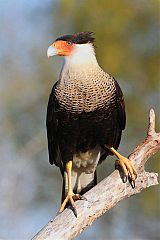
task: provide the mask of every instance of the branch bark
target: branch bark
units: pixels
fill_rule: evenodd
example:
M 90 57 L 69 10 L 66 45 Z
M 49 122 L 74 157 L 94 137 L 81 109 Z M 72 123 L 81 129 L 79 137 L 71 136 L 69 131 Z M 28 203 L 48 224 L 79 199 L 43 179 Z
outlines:
M 158 185 L 158 173 L 150 173 L 145 171 L 144 168 L 146 161 L 153 155 L 160 150 L 160 133 L 155 133 L 155 114 L 153 109 L 151 109 L 149 119 L 149 125 L 146 139 L 136 147 L 133 151 L 129 156 L 130 161 L 134 164 L 138 174 L 136 181 L 136 187 L 133 189 L 129 182 L 124 184 L 121 179 L 118 171 L 116 170 L 109 176 L 102 181 L 92 189 L 84 195 L 87 199 L 87 201 L 77 201 L 76 206 L 78 217 L 76 218 L 71 210 L 67 209 L 62 213 L 58 215 L 45 226 L 31 240 L 36 240 L 71 239 L 75 237 L 81 233 L 84 229 L 92 224 L 96 219 L 114 206 L 120 201 L 131 196 L 140 192 L 144 189 L 153 185 Z

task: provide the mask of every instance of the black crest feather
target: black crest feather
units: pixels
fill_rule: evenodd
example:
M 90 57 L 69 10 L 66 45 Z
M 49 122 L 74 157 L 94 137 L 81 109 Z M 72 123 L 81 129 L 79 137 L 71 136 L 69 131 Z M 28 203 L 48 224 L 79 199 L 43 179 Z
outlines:
M 77 33 L 73 35 L 65 35 L 60 37 L 56 39 L 56 41 L 60 40 L 70 42 L 75 44 L 79 44 L 92 43 L 96 40 L 95 39 L 93 36 L 94 33 L 92 32 L 79 32 L 81 33 Z

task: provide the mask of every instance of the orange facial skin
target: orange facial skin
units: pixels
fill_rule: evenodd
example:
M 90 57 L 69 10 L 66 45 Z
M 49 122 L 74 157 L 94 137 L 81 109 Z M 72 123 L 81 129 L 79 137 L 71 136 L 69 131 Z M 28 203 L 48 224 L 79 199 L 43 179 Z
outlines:
M 56 41 L 51 45 L 56 48 L 58 53 L 57 55 L 62 56 L 67 56 L 71 55 L 72 51 L 74 47 L 74 44 L 70 43 L 66 41 L 65 41 L 60 40 Z

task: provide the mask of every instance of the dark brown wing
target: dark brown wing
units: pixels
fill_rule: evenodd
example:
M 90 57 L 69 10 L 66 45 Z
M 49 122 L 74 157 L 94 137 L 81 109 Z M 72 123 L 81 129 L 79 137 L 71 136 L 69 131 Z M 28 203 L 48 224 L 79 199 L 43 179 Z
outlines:
M 119 85 L 115 79 L 114 78 L 116 90 L 115 91 L 115 95 L 116 99 L 115 104 L 115 109 L 117 113 L 116 115 L 116 119 L 114 119 L 115 125 L 114 135 L 113 146 L 116 149 L 118 149 L 120 143 L 122 132 L 122 130 L 124 130 L 126 122 L 126 119 L 125 106 L 123 94 Z
M 118 148 L 120 143 L 122 132 L 122 130 L 124 130 L 126 122 L 126 119 L 125 106 L 123 94 L 119 85 L 115 79 L 113 79 L 114 81 L 114 85 L 115 87 L 113 95 L 114 95 L 114 100 L 111 106 L 110 105 L 111 117 L 110 121 L 111 127 L 111 132 L 107 134 L 109 136 L 109 140 L 108 138 L 106 138 L 108 142 L 105 143 L 111 145 L 117 150 Z M 101 163 L 108 155 L 112 155 L 112 153 L 107 149 L 105 147 L 101 154 L 101 157 L 99 163 Z M 107 108 L 107 114 L 109 110 Z M 104 111 L 105 113 L 105 110 Z
M 118 113 L 118 120 L 119 126 L 121 130 L 124 130 L 126 123 L 126 119 L 125 104 L 123 94 L 119 85 L 115 79 L 114 78 L 116 90 L 115 92 L 117 104 L 116 105 Z
M 49 155 L 49 160 L 50 164 L 54 164 L 59 167 L 62 171 L 62 165 L 59 148 L 58 139 L 58 116 L 57 107 L 57 103 L 55 95 L 55 89 L 56 83 L 53 87 L 52 91 L 49 98 L 47 110 L 46 126 L 47 128 L 48 147 Z

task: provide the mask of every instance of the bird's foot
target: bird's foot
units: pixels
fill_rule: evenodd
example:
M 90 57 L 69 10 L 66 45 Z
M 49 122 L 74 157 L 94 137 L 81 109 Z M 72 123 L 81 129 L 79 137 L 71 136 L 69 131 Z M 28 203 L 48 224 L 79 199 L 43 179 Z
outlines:
M 135 168 L 127 158 L 121 155 L 119 156 L 119 160 L 116 160 L 115 164 L 115 168 L 118 169 L 119 167 L 120 166 L 123 171 L 124 175 L 123 180 L 124 184 L 127 180 L 128 179 L 131 184 L 131 185 L 134 189 L 135 185 L 135 181 L 137 177 L 136 169 Z
M 63 212 L 68 202 L 70 202 L 71 206 L 72 209 L 75 216 L 77 217 L 77 211 L 75 205 L 74 201 L 75 202 L 77 200 L 86 200 L 86 199 L 85 197 L 78 194 L 74 194 L 73 191 L 69 191 L 66 197 L 61 205 L 61 207 L 59 211 L 60 213 Z

